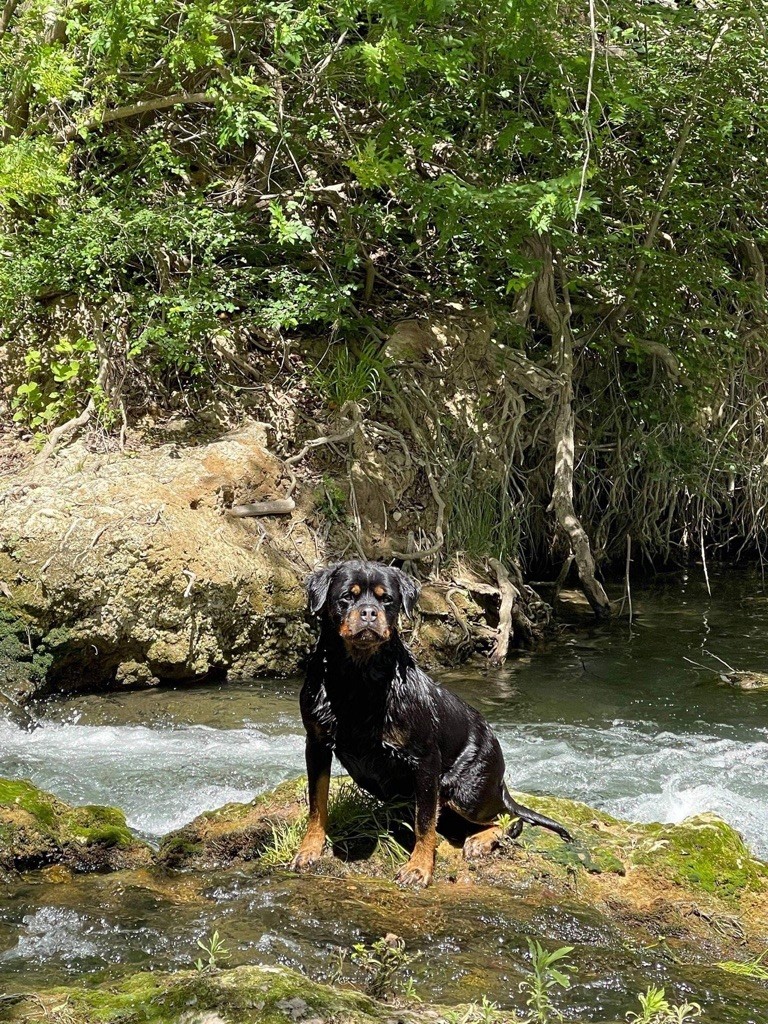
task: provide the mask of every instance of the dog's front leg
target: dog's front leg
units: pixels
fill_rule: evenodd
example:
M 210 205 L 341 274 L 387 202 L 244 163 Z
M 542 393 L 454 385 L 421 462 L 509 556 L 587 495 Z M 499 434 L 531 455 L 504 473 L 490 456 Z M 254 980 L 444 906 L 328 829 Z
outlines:
M 436 750 L 420 760 L 416 772 L 416 798 L 415 821 L 416 844 L 409 860 L 397 873 L 395 880 L 404 885 L 425 886 L 430 884 L 433 874 L 437 841 L 436 826 L 439 808 L 440 755 Z
M 309 805 L 309 819 L 306 833 L 298 851 L 291 863 L 290 868 L 297 871 L 306 870 L 316 863 L 322 853 L 327 833 L 328 801 L 332 752 L 328 746 L 317 738 L 308 734 L 306 742 L 306 758 L 308 781 Z

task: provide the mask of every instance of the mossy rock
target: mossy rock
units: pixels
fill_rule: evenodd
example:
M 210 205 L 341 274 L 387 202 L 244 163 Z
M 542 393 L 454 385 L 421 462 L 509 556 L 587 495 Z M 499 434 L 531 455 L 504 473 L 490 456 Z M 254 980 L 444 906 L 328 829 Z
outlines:
M 228 865 L 236 862 L 258 859 L 272 839 L 274 828 L 280 824 L 294 822 L 302 813 L 303 797 L 306 787 L 305 780 L 299 779 L 289 781 L 247 803 L 231 803 L 202 814 L 186 825 L 163 838 L 158 853 L 159 862 L 169 868 L 192 867 L 198 868 Z
M 112 870 L 145 866 L 153 862 L 152 850 L 135 838 L 127 827 L 124 814 L 117 808 L 94 806 L 73 807 L 36 787 L 28 781 L 0 779 L 0 868 L 7 870 L 30 870 L 52 864 L 63 864 L 75 871 Z
M 44 682 L 51 660 L 50 652 L 40 646 L 40 632 L 34 620 L 8 600 L 0 596 L 0 676 L 7 691 L 22 695 Z
M 0 1022 L 46 1022 L 50 1024 L 183 1024 L 290 1024 L 301 1020 L 318 1024 L 421 1024 L 426 1020 L 439 1024 L 447 1024 L 448 1020 L 471 1020 L 468 1006 L 446 1008 L 420 1003 L 412 1009 L 380 1002 L 354 990 L 316 983 L 292 970 L 263 966 L 245 966 L 230 970 L 210 972 L 180 972 L 176 974 L 139 974 L 119 983 L 90 988 L 68 988 L 41 992 L 12 1004 L 0 1005 Z M 497 1012 L 493 1020 L 499 1024 L 517 1020 L 514 1014 Z
M 527 855 L 541 861 L 543 869 L 566 876 L 580 870 L 590 874 L 623 876 L 640 867 L 683 887 L 732 901 L 745 891 L 768 894 L 768 866 L 752 857 L 737 831 L 714 814 L 697 815 L 679 824 L 642 824 L 623 821 L 578 801 L 516 792 L 516 799 L 564 824 L 574 836 L 573 844 L 565 844 L 550 831 L 526 826 L 520 842 L 503 849 L 490 861 L 496 866 L 515 863 L 514 849 L 521 847 Z M 296 824 L 306 815 L 306 788 L 303 778 L 287 782 L 248 803 L 233 803 L 205 813 L 186 826 L 164 838 L 160 850 L 160 860 L 170 867 L 221 865 L 240 860 L 257 860 L 269 849 L 275 829 Z M 332 779 L 331 802 L 345 784 L 345 777 Z M 449 872 L 456 867 L 444 843 L 440 853 Z M 441 875 L 439 856 L 437 878 Z
M 676 882 L 720 897 L 729 902 L 737 902 L 744 893 L 763 893 L 768 887 L 768 866 L 753 857 L 738 833 L 715 814 L 701 814 L 685 820 L 677 825 L 646 825 L 646 834 L 652 845 L 635 853 L 635 864 L 652 865 L 660 861 Z
M 548 830 L 527 826 L 518 840 L 505 843 L 489 857 L 479 862 L 465 862 L 459 843 L 446 841 L 439 844 L 434 879 L 435 887 L 453 883 L 473 886 L 476 899 L 485 899 L 479 888 L 491 887 L 486 897 L 491 901 L 493 888 L 546 901 L 556 898 L 594 907 L 613 921 L 627 924 L 627 934 L 636 934 L 638 926 L 653 935 L 669 933 L 717 943 L 715 923 L 699 928 L 702 922 L 729 922 L 728 926 L 751 939 L 760 953 L 768 940 L 768 866 L 752 857 L 736 830 L 713 814 L 698 815 L 679 824 L 642 824 L 623 821 L 582 803 L 561 798 L 515 793 L 516 799 L 564 824 L 575 838 L 569 845 Z M 200 869 L 251 860 L 270 868 L 287 866 L 300 841 L 307 809 L 305 781 L 298 778 L 247 804 L 231 804 L 203 815 L 163 841 L 159 857 L 166 866 Z M 396 872 L 393 857 L 402 851 L 393 838 L 407 848 L 413 833 L 398 830 L 399 813 L 386 817 L 374 810 L 370 823 L 362 812 L 354 822 L 358 836 L 371 838 L 367 851 L 363 842 L 351 854 L 348 845 L 338 842 L 338 822 L 328 830 L 335 842 L 315 867 L 316 873 L 337 876 L 354 875 L 364 886 L 366 877 L 391 879 Z M 352 786 L 347 779 L 332 779 L 331 816 L 339 793 Z

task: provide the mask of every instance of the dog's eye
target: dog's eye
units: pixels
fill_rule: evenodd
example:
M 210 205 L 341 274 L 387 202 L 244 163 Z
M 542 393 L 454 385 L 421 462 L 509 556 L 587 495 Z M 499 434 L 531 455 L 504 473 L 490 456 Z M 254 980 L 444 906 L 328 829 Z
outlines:
M 389 595 L 384 595 L 379 599 L 383 605 L 388 606 L 392 604 L 394 599 Z

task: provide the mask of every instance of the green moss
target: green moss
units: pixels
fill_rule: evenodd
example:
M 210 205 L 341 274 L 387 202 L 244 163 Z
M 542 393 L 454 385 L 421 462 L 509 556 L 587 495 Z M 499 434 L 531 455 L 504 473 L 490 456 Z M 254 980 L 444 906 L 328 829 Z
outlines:
M 99 844 L 109 847 L 128 848 L 136 841 L 127 826 L 123 812 L 115 808 L 95 806 L 76 807 L 66 818 L 63 827 L 64 838 L 87 845 Z
M 626 873 L 625 865 L 615 854 L 608 849 L 596 843 L 579 841 L 569 844 L 560 842 L 549 849 L 541 850 L 542 856 L 547 860 L 570 869 L 584 868 L 587 872 L 594 874 L 612 873 L 622 875 Z
M 188 860 L 201 855 L 204 851 L 203 844 L 187 837 L 182 833 L 177 833 L 164 838 L 160 843 L 159 854 L 161 860 L 170 867 L 177 866 Z
M 0 779 L 0 862 L 7 867 L 23 870 L 53 863 L 64 863 L 75 870 L 96 870 L 145 864 L 152 858 L 149 848 L 133 836 L 127 826 L 123 812 L 116 808 L 93 806 L 71 807 L 53 796 L 38 789 L 28 781 Z
M 710 814 L 697 816 L 678 824 L 640 824 L 623 822 L 583 804 L 563 799 L 518 794 L 521 800 L 533 808 L 565 824 L 575 835 L 577 842 L 572 845 L 561 844 L 554 836 L 525 832 L 527 845 L 536 849 L 545 859 L 572 869 L 580 866 L 594 873 L 613 872 L 624 875 L 626 864 L 645 866 L 676 883 L 734 902 L 743 891 L 763 891 L 768 881 L 768 868 L 753 858 L 738 833 L 722 819 Z
M 753 858 L 738 833 L 717 815 L 707 814 L 687 819 L 678 825 L 650 825 L 646 830 L 649 841 L 635 854 L 634 863 L 657 867 L 661 865 L 667 868 L 675 881 L 735 903 L 744 891 L 759 891 L 765 889 L 768 878 L 768 867 Z
M 16 809 L 21 809 L 32 815 L 41 824 L 50 828 L 54 825 L 56 813 L 55 808 L 55 798 L 33 786 L 30 782 L 0 779 L 0 808 L 5 807 L 11 810 Z
M 43 1008 L 26 1005 L 27 1020 L 45 1020 L 58 1024 L 57 1012 L 65 1005 L 70 1016 L 66 1018 L 87 1024 L 175 1024 L 190 1017 L 190 1007 L 196 1015 L 213 1010 L 234 1024 L 284 1024 L 295 1019 L 295 1009 L 288 1005 L 294 999 L 306 1006 L 306 1016 L 343 1020 L 349 1024 L 366 1024 L 391 1016 L 389 1009 L 360 993 L 315 983 L 292 971 L 267 967 L 241 967 L 233 970 L 212 973 L 182 972 L 175 975 L 139 974 L 119 983 L 91 989 L 58 989 L 43 996 Z
M 619 820 L 604 812 L 577 801 L 549 796 L 544 796 L 515 792 L 513 796 L 525 805 L 562 823 L 570 830 L 577 830 L 582 826 L 592 826 L 596 822 L 607 827 L 614 827 L 622 824 Z
M 35 649 L 39 641 L 39 634 L 32 619 L 18 609 L 9 601 L 0 598 L 0 677 L 12 685 L 18 685 L 26 682 L 37 683 L 44 681 L 48 665 L 35 654 Z

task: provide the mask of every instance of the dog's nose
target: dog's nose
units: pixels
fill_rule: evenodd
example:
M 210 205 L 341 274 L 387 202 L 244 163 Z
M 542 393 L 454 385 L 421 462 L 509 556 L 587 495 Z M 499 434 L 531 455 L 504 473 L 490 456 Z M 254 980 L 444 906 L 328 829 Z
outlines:
M 378 609 L 372 605 L 364 605 L 359 610 L 359 614 L 360 620 L 363 625 L 372 625 L 376 623 L 378 618 Z

